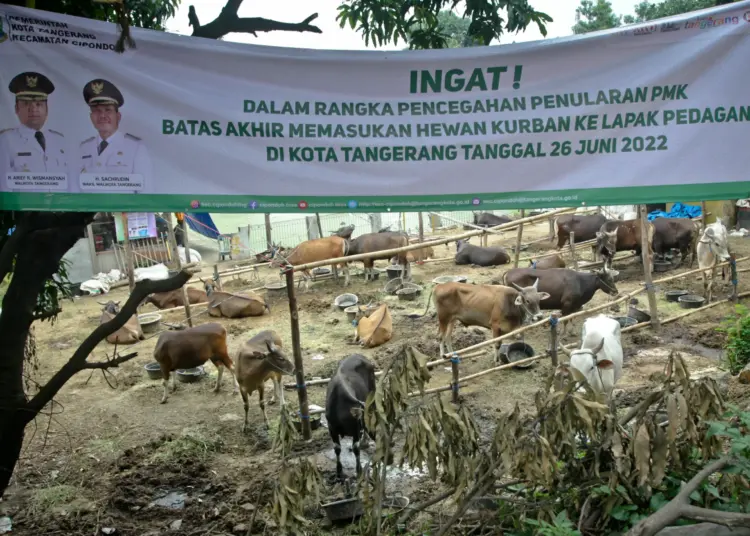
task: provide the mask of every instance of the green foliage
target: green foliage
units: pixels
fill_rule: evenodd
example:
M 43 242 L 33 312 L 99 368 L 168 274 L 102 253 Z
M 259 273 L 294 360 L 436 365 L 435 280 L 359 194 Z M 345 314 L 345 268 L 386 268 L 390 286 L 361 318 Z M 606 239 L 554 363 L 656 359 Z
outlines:
M 438 13 L 438 30 L 439 34 L 444 40 L 444 46 L 435 48 L 457 48 L 479 46 L 485 45 L 480 38 L 469 34 L 469 29 L 472 22 L 467 18 L 458 16 L 455 12 L 448 10 L 443 10 Z M 429 28 L 422 23 L 407 32 L 409 42 L 416 40 L 417 41 L 424 38 L 425 32 L 430 32 Z
M 432 49 L 447 48 L 449 36 L 440 27 L 440 12 L 446 9 L 452 10 L 463 4 L 463 17 L 469 21 L 468 34 L 470 43 L 476 42 L 486 44 L 506 33 L 523 31 L 532 23 L 536 23 L 542 35 L 546 35 L 546 23 L 553 21 L 550 16 L 531 7 L 528 0 L 433 0 L 346 0 L 339 6 L 337 19 L 342 28 L 348 25 L 362 34 L 367 45 L 371 42 L 376 46 L 393 43 L 398 44 L 399 40 L 408 43 L 410 49 Z
M 737 304 L 733 315 L 728 316 L 716 330 L 727 334 L 727 340 L 725 348 L 726 353 L 725 358 L 726 364 L 732 374 L 736 376 L 750 361 L 750 317 L 748 308 L 741 304 Z
M 572 27 L 572 31 L 576 34 L 581 34 L 618 27 L 621 23 L 621 16 L 615 14 L 609 1 L 605 0 L 581 0 L 580 6 L 576 8 L 576 24 Z
M 718 2 L 715 0 L 664 0 L 659 2 L 653 3 L 649 1 L 643 1 L 635 6 L 635 16 L 628 15 L 624 17 L 624 23 L 629 24 L 643 22 L 676 15 L 693 11 L 707 8 L 727 2 Z
M 567 511 L 564 510 L 559 512 L 552 523 L 551 523 L 529 519 L 525 520 L 527 524 L 536 527 L 534 534 L 541 536 L 581 536 L 581 532 L 575 528 L 574 524 L 568 517 Z

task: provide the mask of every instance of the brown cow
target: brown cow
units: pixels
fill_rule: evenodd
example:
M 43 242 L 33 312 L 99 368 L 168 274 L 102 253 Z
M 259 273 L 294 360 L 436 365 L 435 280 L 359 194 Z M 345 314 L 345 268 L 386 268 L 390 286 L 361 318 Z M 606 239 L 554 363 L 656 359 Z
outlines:
M 558 237 L 557 249 L 561 248 L 569 241 L 571 232 L 573 232 L 575 240 L 578 243 L 591 240 L 597 237 L 597 233 L 607 220 L 605 216 L 598 214 L 584 215 L 570 214 L 566 214 L 557 217 L 555 221 L 555 226 L 557 229 L 557 239 Z
M 365 253 L 372 253 L 407 246 L 409 245 L 409 239 L 407 234 L 398 232 L 381 232 L 364 234 L 351 241 L 349 251 L 347 255 L 355 255 Z M 391 255 L 382 255 L 363 260 L 366 281 L 370 281 L 370 276 L 372 273 L 374 278 L 374 260 L 389 259 Z M 407 257 L 407 252 L 396 255 L 397 263 L 403 266 L 403 274 L 405 278 L 410 277 L 410 264 Z
M 242 345 L 237 354 L 236 363 L 236 373 L 244 406 L 245 417 L 242 432 L 246 431 L 248 422 L 249 396 L 258 389 L 260 406 L 267 429 L 269 424 L 265 409 L 264 394 L 264 384 L 269 378 L 273 381 L 274 396 L 268 403 L 272 404 L 278 399 L 282 408 L 285 403 L 281 381 L 284 374 L 293 374 L 295 369 L 294 364 L 287 359 L 282 350 L 282 342 L 277 332 L 272 330 L 265 330 L 258 333 Z
M 480 326 L 491 330 L 493 339 L 504 333 L 510 333 L 522 325 L 541 320 L 540 301 L 549 298 L 549 293 L 537 291 L 537 282 L 527 288 L 516 285 L 512 288 L 504 286 L 478 285 L 451 282 L 436 285 L 433 290 L 439 325 L 440 355 L 445 355 L 446 345 L 450 354 L 453 350 L 451 336 L 456 320 L 467 326 Z M 495 361 L 500 360 L 500 343 L 497 343 Z M 429 307 L 430 301 L 429 297 L 424 315 Z
M 426 246 L 426 247 L 406 252 L 407 261 L 410 263 L 415 262 L 419 263 L 427 259 L 434 258 L 434 249 L 430 246 Z M 399 263 L 399 256 L 395 256 L 391 258 L 391 264 L 395 265 Z
M 343 257 L 347 255 L 349 251 L 349 242 L 341 237 L 335 236 L 328 237 L 305 241 L 298 245 L 286 258 L 277 255 L 272 261 L 270 265 L 273 268 L 279 268 L 289 266 L 294 266 L 331 259 Z M 303 270 L 303 276 L 306 290 L 309 290 L 309 286 L 311 278 L 311 274 L 309 270 Z M 344 264 L 343 267 L 345 278 L 344 286 L 349 285 L 349 274 L 348 265 Z M 338 276 L 335 265 L 333 267 L 336 277 Z
M 133 344 L 145 338 L 138 319 L 138 315 L 134 314 L 127 320 L 125 324 L 114 333 L 106 337 L 107 342 L 114 344 Z M 114 318 L 120 311 L 119 305 L 120 301 L 115 302 L 110 300 L 106 303 L 96 302 L 103 306 L 100 324 L 104 324 Z
M 221 291 L 216 291 L 213 284 L 209 281 L 204 281 L 201 279 L 204 283 L 208 300 L 208 311 L 209 315 L 214 317 L 241 318 L 257 316 L 262 316 L 267 309 L 270 314 L 270 307 L 264 297 L 253 293 L 232 293 Z
M 604 258 L 604 262 L 606 269 L 611 270 L 613 257 L 619 251 L 635 251 L 638 256 L 642 254 L 642 248 L 641 227 L 639 218 L 629 220 L 617 220 L 607 221 L 596 234 L 597 241 L 596 245 L 597 253 Z M 650 253 L 653 253 L 654 224 L 648 221 L 648 242 Z
M 530 267 L 539 270 L 543 270 L 557 268 L 565 268 L 566 264 L 565 260 L 559 255 L 550 255 L 552 256 L 543 257 L 537 260 L 529 260 Z
M 184 305 L 182 289 L 176 289 L 171 291 L 152 294 L 146 298 L 145 303 L 151 303 L 159 309 L 173 308 Z M 206 303 L 208 300 L 205 290 L 188 287 L 186 288 L 189 304 Z
M 172 391 L 176 390 L 175 376 L 174 371 L 181 369 L 187 369 L 200 366 L 210 359 L 217 368 L 218 374 L 214 392 L 218 391 L 221 383 L 223 372 L 223 367 L 227 367 L 234 377 L 234 392 L 237 392 L 239 386 L 234 375 L 233 361 L 228 354 L 226 337 L 227 333 L 225 328 L 219 323 L 206 323 L 181 331 L 167 331 L 160 334 L 154 350 L 154 358 L 160 364 L 163 377 L 164 392 L 161 403 L 166 403 L 168 395 L 168 383 L 170 375 L 172 376 Z
M 680 249 L 681 257 L 680 266 L 684 263 L 688 255 L 692 253 L 689 267 L 692 268 L 696 257 L 696 247 L 699 234 L 698 223 L 688 218 L 656 218 L 653 222 L 654 228 L 653 247 L 654 253 L 661 256 L 673 249 Z

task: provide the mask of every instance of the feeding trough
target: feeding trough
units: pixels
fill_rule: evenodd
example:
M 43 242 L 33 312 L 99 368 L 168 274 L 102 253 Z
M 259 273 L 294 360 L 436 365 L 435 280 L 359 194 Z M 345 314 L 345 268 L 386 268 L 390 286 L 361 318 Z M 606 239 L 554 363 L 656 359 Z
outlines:
M 448 275 L 444 276 L 440 276 L 433 279 L 432 282 L 435 284 L 442 284 L 452 282 L 456 282 L 456 276 L 451 275 Z
M 626 316 L 624 317 L 612 317 L 619 323 L 621 328 L 624 328 L 632 326 L 638 324 L 638 321 L 634 318 L 628 317 L 630 316 Z
M 176 372 L 177 378 L 180 382 L 185 383 L 193 383 L 197 381 L 204 375 L 204 371 L 202 367 L 194 367 L 196 368 L 184 369 L 177 369 Z
M 371 271 L 369 276 L 370 280 L 379 280 L 381 274 L 384 270 L 380 268 L 374 267 L 373 267 Z M 364 271 L 359 274 L 358 275 L 364 278 L 366 277 L 366 273 Z
M 358 304 L 358 298 L 355 294 L 348 293 L 337 296 L 334 301 L 334 305 L 343 311 L 350 307 L 354 306 Z
M 462 283 L 467 283 L 468 279 L 468 276 L 458 275 L 454 277 L 455 282 Z
M 363 504 L 361 500 L 356 497 L 334 500 L 321 506 L 325 513 L 331 523 L 339 523 L 345 521 L 352 521 L 357 518 L 361 517 L 364 512 Z
M 264 287 L 267 292 L 268 296 L 278 296 L 283 295 L 286 291 L 286 282 L 275 282 L 273 283 L 267 283 Z
M 162 317 L 159 313 L 148 313 L 139 315 L 138 318 L 141 328 L 144 333 L 153 333 L 157 331 L 160 322 Z
M 529 345 L 523 342 L 515 342 L 506 346 L 502 345 L 500 349 L 501 360 L 502 360 L 506 363 L 512 363 L 526 359 L 535 355 L 534 349 Z M 513 368 L 528 368 L 534 365 L 532 363 L 527 363 L 518 365 Z
M 404 270 L 403 266 L 399 265 L 391 265 L 386 268 L 386 272 L 389 280 L 393 280 L 394 279 L 403 277 Z
M 527 244 L 522 244 L 520 247 L 520 251 L 524 251 L 528 250 L 529 245 Z M 516 249 L 516 247 L 514 243 L 512 246 L 511 244 L 511 251 L 515 253 Z
M 350 321 L 354 321 L 356 318 L 357 313 L 359 308 L 356 304 L 352 306 L 348 307 L 343 311 L 347 314 L 347 319 Z
M 323 414 L 317 413 L 319 414 L 309 415 L 310 427 L 311 430 L 316 430 L 320 427 L 321 423 L 321 415 Z M 292 423 L 296 430 L 300 433 L 302 432 L 302 426 L 300 418 L 299 420 L 299 415 L 295 414 L 295 418 L 292 419 Z
M 331 269 L 329 268 L 323 267 L 319 267 L 314 269 L 313 268 L 312 273 L 313 277 L 318 278 L 316 277 L 326 276 L 331 274 Z
M 704 304 L 705 300 L 702 296 L 687 294 L 678 298 L 678 302 L 681 308 L 686 309 L 692 309 L 701 307 Z
M 690 292 L 686 290 L 669 290 L 665 292 L 666 301 L 671 302 L 677 302 L 680 297 L 690 294 Z
M 396 294 L 400 300 L 404 301 L 408 301 L 415 300 L 418 294 L 419 290 L 415 288 L 405 287 L 396 291 Z
M 664 260 L 665 261 L 655 260 L 653 262 L 653 271 L 658 273 L 662 273 L 668 271 L 673 268 L 672 262 Z
M 159 363 L 155 362 L 150 362 L 152 363 L 147 363 L 144 367 L 148 375 L 149 379 L 156 380 L 163 379 L 161 371 L 161 367 Z

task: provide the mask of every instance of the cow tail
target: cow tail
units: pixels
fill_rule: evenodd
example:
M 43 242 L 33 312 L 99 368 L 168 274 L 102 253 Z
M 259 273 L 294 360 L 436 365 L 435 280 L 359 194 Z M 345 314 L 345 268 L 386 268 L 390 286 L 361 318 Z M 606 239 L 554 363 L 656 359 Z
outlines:
M 424 317 L 427 313 L 429 309 L 432 300 L 431 299 L 431 298 L 434 292 L 435 287 L 433 287 L 428 298 L 425 310 L 421 316 Z

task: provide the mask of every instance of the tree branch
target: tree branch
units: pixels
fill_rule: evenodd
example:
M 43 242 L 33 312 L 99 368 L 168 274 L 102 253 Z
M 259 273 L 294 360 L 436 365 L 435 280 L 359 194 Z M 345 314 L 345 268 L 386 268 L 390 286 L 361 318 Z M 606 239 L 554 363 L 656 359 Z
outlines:
M 98 344 L 108 336 L 114 333 L 124 325 L 136 312 L 138 307 L 145 298 L 152 293 L 165 292 L 181 288 L 193 275 L 189 272 L 184 270 L 171 278 L 155 281 L 148 279 L 138 282 L 119 313 L 110 320 L 98 326 L 81 344 L 70 359 L 40 390 L 26 405 L 25 419 L 28 424 L 52 399 L 72 376 L 78 372 L 87 368 L 105 368 L 93 366 L 85 361 Z
M 228 0 L 218 17 L 205 25 L 201 26 L 193 5 L 189 7 L 188 17 L 190 24 L 193 28 L 193 36 L 215 39 L 222 37 L 230 33 L 248 33 L 257 36 L 257 32 L 286 31 L 308 32 L 321 34 L 322 30 L 316 26 L 309 24 L 319 16 L 315 13 L 298 23 L 287 23 L 258 17 L 252 18 L 238 18 L 238 10 L 243 0 Z
M 82 369 L 101 369 L 116 368 L 121 364 L 131 360 L 137 356 L 139 352 L 133 352 L 128 354 L 118 356 L 113 359 L 103 362 L 97 362 L 91 363 L 87 362 L 83 365 Z
M 705 521 L 730 527 L 750 527 L 750 514 L 745 514 L 729 512 L 723 512 L 695 506 L 689 504 L 689 497 L 700 485 L 706 479 L 712 474 L 733 463 L 732 458 L 724 457 L 709 464 L 700 471 L 688 482 L 683 486 L 677 496 L 655 513 L 640 522 L 628 532 L 626 536 L 653 536 L 666 527 L 681 518 L 699 521 Z
M 35 321 L 39 320 L 40 321 L 48 319 L 56 316 L 63 311 L 60 307 L 55 310 L 37 314 L 33 316 L 33 320 Z

